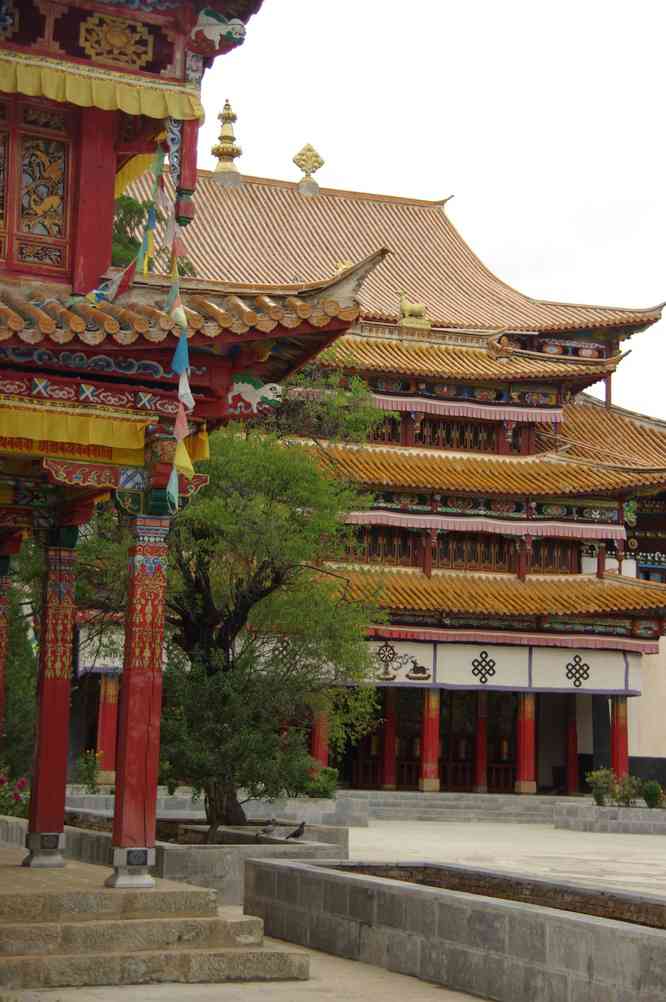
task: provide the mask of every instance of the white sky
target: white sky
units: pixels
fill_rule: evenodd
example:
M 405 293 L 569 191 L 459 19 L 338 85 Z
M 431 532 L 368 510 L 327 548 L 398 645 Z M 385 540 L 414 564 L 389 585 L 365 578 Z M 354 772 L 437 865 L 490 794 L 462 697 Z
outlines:
M 227 96 L 239 117 L 235 130 L 244 154 L 238 163 L 243 173 L 296 180 L 302 175 L 290 161 L 305 142 L 311 142 L 327 162 L 316 177 L 323 186 L 428 198 L 455 195 L 448 214 L 477 253 L 499 276 L 529 295 L 566 301 L 647 307 L 666 299 L 666 190 L 664 121 L 666 4 L 661 0 L 268 0 L 249 24 L 245 45 L 217 61 L 203 82 L 207 117 L 200 143 L 200 167 L 215 166 L 209 151 L 220 128 L 215 118 Z M 666 321 L 631 339 L 632 352 L 614 378 L 614 403 L 666 419 Z

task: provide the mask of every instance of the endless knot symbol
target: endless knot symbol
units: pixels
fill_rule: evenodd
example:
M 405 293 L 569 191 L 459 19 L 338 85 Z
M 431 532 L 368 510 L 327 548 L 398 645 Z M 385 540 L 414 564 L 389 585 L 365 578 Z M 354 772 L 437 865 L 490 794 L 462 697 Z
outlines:
M 588 664 L 583 662 L 579 654 L 576 654 L 566 667 L 566 675 L 567 679 L 573 682 L 574 687 L 579 688 L 582 686 L 583 682 L 589 680 L 590 674 L 590 668 Z
M 397 656 L 397 653 L 394 647 L 387 642 L 385 642 L 376 652 L 377 656 L 383 665 L 387 666 L 395 660 Z
M 486 685 L 488 678 L 496 675 L 495 667 L 496 663 L 494 659 L 489 658 L 487 651 L 482 650 L 478 658 L 474 658 L 472 662 L 473 669 L 472 674 L 479 679 L 480 683 Z

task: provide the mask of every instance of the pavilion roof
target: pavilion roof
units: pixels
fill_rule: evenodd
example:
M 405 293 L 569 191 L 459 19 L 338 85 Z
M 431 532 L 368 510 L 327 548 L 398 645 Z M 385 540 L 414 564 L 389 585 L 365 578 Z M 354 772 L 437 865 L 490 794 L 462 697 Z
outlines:
M 563 380 L 572 379 L 592 383 L 615 369 L 617 359 L 586 360 L 544 355 L 541 359 L 532 357 L 499 357 L 489 352 L 485 346 L 474 346 L 445 344 L 421 334 L 417 338 L 364 336 L 355 333 L 346 335 L 338 340 L 321 362 L 340 368 L 367 373 L 382 373 L 470 381 L 499 380 Z
M 349 567 L 335 569 L 350 581 L 351 596 L 355 599 L 379 604 L 381 608 L 419 612 L 462 613 L 499 616 L 554 615 L 560 616 L 631 612 L 666 608 L 666 585 L 609 575 L 602 579 L 586 575 L 529 575 L 523 582 L 511 574 L 486 574 L 467 571 L 434 571 L 431 578 L 418 571 L 404 570 L 380 571 Z
M 387 253 L 377 249 L 369 258 L 319 282 L 279 285 L 233 284 L 195 279 L 181 279 L 181 294 L 188 322 L 188 336 L 192 347 L 219 349 L 271 340 L 271 350 L 261 370 L 270 379 L 282 379 L 325 346 L 358 316 L 357 291 L 364 277 Z M 81 297 L 72 302 L 69 290 L 61 285 L 50 286 L 41 282 L 0 283 L 0 343 L 47 347 L 67 345 L 71 347 L 139 348 L 175 347 L 181 330 L 163 308 L 171 280 L 163 276 L 145 275 L 113 302 L 91 303 Z
M 198 275 L 217 280 L 281 284 L 298 277 L 310 282 L 333 274 L 340 261 L 362 259 L 383 245 L 394 251 L 364 283 L 360 294 L 361 318 L 394 324 L 400 319 L 399 300 L 403 289 L 410 300 L 424 304 L 433 326 L 463 330 L 568 331 L 601 328 L 644 328 L 659 319 L 662 307 L 639 309 L 558 303 L 532 298 L 512 288 L 491 272 L 471 250 L 447 216 L 444 203 L 323 188 L 314 197 L 301 194 L 295 183 L 244 176 L 241 188 L 226 188 L 215 183 L 213 172 L 200 171 L 198 184 L 196 217 L 183 233 L 186 252 Z M 130 193 L 141 199 L 150 197 L 149 182 L 145 177 L 131 186 Z
M 565 450 L 567 456 L 592 460 L 605 465 L 640 471 L 641 467 L 649 469 L 666 469 L 666 422 L 616 407 L 606 408 L 603 403 L 588 395 L 582 395 L 563 409 L 564 419 L 556 434 L 551 427 L 544 426 L 541 431 L 544 440 Z
M 551 452 L 528 456 L 504 457 L 383 444 L 348 445 L 327 443 L 320 446 L 316 453 L 339 477 L 376 488 L 389 488 L 471 493 L 478 495 L 508 495 L 551 496 L 614 493 L 663 483 L 666 479 L 665 471 L 642 473 L 638 470 L 610 469 L 589 460 L 577 460 Z

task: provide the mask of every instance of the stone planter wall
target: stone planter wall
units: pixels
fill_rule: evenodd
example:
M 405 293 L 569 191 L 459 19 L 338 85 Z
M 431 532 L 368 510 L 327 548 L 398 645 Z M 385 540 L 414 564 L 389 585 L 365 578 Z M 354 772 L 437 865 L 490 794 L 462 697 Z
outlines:
M 634 807 L 630 808 L 614 806 L 600 807 L 587 800 L 576 804 L 569 803 L 555 804 L 554 823 L 555 828 L 579 831 L 630 834 L 649 834 L 666 835 L 666 810 L 661 808 L 649 809 L 645 807 Z
M 666 1002 L 666 931 L 534 905 L 337 871 L 324 865 L 252 859 L 247 862 L 245 913 L 263 918 L 266 934 L 351 959 L 358 960 L 497 1002 Z M 396 866 L 414 867 L 412 862 Z
M 242 904 L 244 893 L 245 863 L 248 858 L 257 858 L 346 860 L 349 856 L 348 849 L 328 843 L 298 840 L 287 843 L 269 844 L 189 846 L 156 841 L 156 864 L 152 871 L 153 876 L 216 889 L 220 905 Z M 107 867 L 112 867 L 111 834 L 66 826 L 65 857 Z M 0 817 L 0 844 L 24 848 L 27 825 L 26 819 Z

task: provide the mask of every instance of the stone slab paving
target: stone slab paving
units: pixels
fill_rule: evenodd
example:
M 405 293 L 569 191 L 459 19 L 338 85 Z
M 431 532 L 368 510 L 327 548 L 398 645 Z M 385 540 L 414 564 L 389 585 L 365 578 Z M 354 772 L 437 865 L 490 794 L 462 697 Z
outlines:
M 350 834 L 350 856 L 352 860 L 381 861 L 407 861 L 411 860 L 460 863 L 510 873 L 522 873 L 563 880 L 599 889 L 608 888 L 632 890 L 666 898 L 666 837 L 657 835 L 611 834 L 557 830 L 546 824 L 408 822 L 373 820 L 368 829 L 351 829 Z
M 311 976 L 310 981 L 255 984 L 188 985 L 180 984 L 149 985 L 87 989 L 62 989 L 17 993 L 0 991 L 0 1002 L 242 1002 L 407 1002 L 472 1002 L 472 996 L 422 982 L 414 978 L 385 971 L 380 968 L 332 956 L 315 951 L 304 951 L 311 956 Z M 265 945 L 277 945 L 275 941 L 266 938 Z

